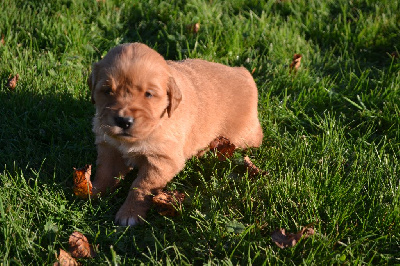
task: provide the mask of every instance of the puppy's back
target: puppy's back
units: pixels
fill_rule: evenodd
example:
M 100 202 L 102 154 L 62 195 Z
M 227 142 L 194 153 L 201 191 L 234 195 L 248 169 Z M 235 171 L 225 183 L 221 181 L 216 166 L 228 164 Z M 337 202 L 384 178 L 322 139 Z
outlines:
M 191 59 L 177 62 L 167 61 L 173 72 L 178 86 L 182 91 L 183 98 L 181 103 L 185 110 L 190 109 L 194 109 L 191 138 L 195 147 L 197 143 L 201 143 L 202 148 L 206 147 L 212 140 L 218 136 L 225 136 L 239 148 L 256 147 L 261 145 L 263 134 L 258 118 L 257 104 L 258 102 L 258 93 L 256 85 L 250 73 L 244 67 L 231 67 L 198 59 Z

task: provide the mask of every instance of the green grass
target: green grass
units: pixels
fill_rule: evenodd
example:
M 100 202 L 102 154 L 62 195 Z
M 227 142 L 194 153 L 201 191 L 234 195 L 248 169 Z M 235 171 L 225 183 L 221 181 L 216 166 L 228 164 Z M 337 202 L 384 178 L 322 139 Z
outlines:
M 82 231 L 97 248 L 98 257 L 79 261 L 84 264 L 255 264 L 310 265 L 351 264 L 400 264 L 400 59 L 389 55 L 400 50 L 400 5 L 398 1 L 355 0 L 217 1 L 199 0 L 177 1 L 113 1 L 47 0 L 41 1 L 5 0 L 0 2 L 0 38 L 4 35 L 4 43 L 0 45 L 0 263 L 6 265 L 47 265 L 56 262 L 55 254 L 61 248 L 68 250 L 68 237 L 75 230 Z M 113 195 L 96 202 L 78 200 L 72 193 L 72 168 L 95 162 L 96 154 L 90 120 L 94 112 L 86 80 L 92 63 L 98 60 L 112 47 L 120 43 L 140 41 L 156 49 L 168 59 L 201 58 L 234 66 L 241 65 L 252 71 L 259 89 L 259 113 L 265 136 L 262 147 L 245 152 L 259 167 L 269 172 L 268 176 L 248 177 L 241 162 L 244 152 L 238 152 L 232 160 L 220 163 L 213 154 L 189 160 L 186 167 L 167 188 L 186 192 L 188 197 L 180 217 L 166 218 L 151 210 L 145 225 L 132 228 L 117 227 L 113 223 L 113 217 L 126 196 L 126 189 L 120 189 Z M 280 249 L 271 240 L 270 233 L 280 226 L 294 233 L 308 223 L 315 223 L 316 235 L 289 249 Z M 288 73 L 293 53 L 302 53 L 302 64 L 297 74 Z M 5 86 L 8 77 L 17 73 L 21 76 L 16 89 L 11 92 Z M 191 33 L 186 26 L 198 22 L 202 25 L 198 34 Z

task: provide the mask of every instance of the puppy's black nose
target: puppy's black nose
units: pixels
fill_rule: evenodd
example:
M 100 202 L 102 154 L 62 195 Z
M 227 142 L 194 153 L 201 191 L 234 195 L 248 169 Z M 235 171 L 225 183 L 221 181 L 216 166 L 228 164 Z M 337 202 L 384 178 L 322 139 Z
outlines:
M 119 117 L 115 117 L 115 122 L 117 126 L 125 130 L 125 129 L 129 129 L 132 125 L 134 121 L 133 117 L 123 117 L 117 116 Z

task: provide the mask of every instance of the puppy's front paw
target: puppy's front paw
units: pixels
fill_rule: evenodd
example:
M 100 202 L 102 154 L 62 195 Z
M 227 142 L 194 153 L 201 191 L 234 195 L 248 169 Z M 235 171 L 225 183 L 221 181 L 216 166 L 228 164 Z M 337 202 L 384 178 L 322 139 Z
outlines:
M 126 226 L 134 226 L 143 223 L 147 212 L 151 206 L 152 198 L 151 194 L 138 189 L 130 191 L 124 203 L 116 214 L 115 223 L 119 225 Z
M 121 214 L 118 212 L 115 219 L 115 223 L 118 225 L 125 226 L 134 226 L 140 224 L 139 216 L 131 216 L 123 214 Z
M 126 226 L 134 226 L 142 223 L 144 218 L 146 214 L 146 212 L 135 210 L 135 209 L 131 207 L 126 209 L 123 205 L 117 213 L 115 218 L 115 222 L 117 225 Z

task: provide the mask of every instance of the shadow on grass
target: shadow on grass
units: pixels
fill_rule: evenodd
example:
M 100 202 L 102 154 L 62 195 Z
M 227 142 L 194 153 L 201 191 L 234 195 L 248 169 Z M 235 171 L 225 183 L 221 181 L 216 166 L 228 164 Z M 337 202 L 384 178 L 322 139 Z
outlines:
M 72 173 L 72 167 L 78 167 L 82 165 L 94 162 L 95 151 L 93 134 L 91 130 L 91 119 L 95 110 L 87 99 L 75 99 L 72 95 L 65 93 L 54 94 L 50 93 L 45 95 L 32 92 L 23 91 L 18 84 L 15 91 L 9 91 L 4 88 L 0 92 L 0 163 L 0 173 L 5 169 L 12 171 L 14 166 L 21 169 L 31 168 L 36 170 L 41 168 L 41 176 L 63 178 L 70 177 Z

